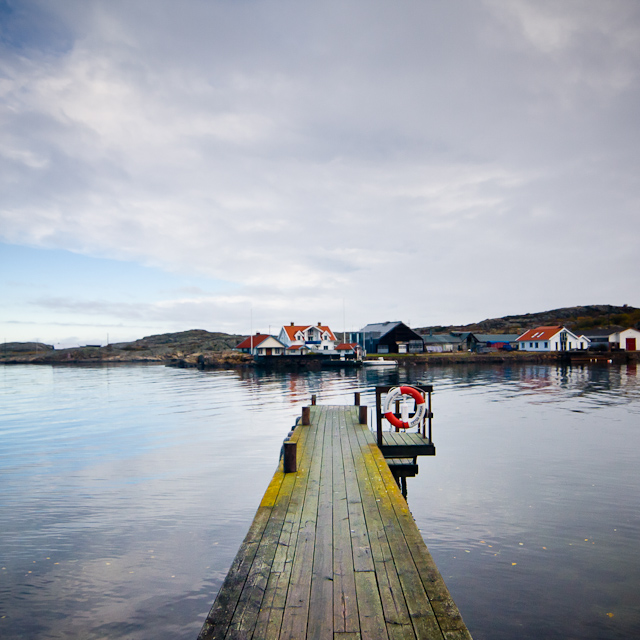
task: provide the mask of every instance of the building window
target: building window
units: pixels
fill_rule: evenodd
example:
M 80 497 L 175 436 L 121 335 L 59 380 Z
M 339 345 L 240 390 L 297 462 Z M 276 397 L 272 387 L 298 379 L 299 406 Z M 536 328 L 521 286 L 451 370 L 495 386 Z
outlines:
M 539 345 L 539 343 L 537 342 L 535 342 L 535 348 L 537 349 Z
M 544 346 L 545 349 L 548 348 L 549 344 L 550 343 L 546 342 L 545 341 Z

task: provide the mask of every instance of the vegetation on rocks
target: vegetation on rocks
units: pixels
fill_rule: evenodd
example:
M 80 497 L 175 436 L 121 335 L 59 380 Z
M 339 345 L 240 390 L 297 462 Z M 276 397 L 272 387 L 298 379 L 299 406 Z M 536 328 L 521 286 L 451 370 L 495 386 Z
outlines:
M 110 344 L 106 346 L 87 346 L 75 348 L 54 350 L 50 345 L 30 343 L 6 343 L 0 351 L 0 362 L 11 363 L 61 364 L 68 363 L 87 363 L 148 362 L 167 363 L 183 360 L 187 362 L 202 357 L 211 362 L 217 359 L 223 362 L 229 362 L 241 355 L 231 350 L 243 339 L 243 336 L 202 330 L 187 331 L 150 336 L 131 342 Z
M 437 333 L 453 331 L 467 331 L 480 333 L 513 334 L 520 334 L 529 329 L 539 326 L 547 326 L 562 325 L 573 331 L 584 331 L 589 329 L 604 328 L 618 329 L 635 328 L 640 327 L 640 309 L 626 305 L 621 306 L 605 305 L 592 305 L 569 307 L 535 313 L 508 316 L 492 319 L 487 319 L 480 322 L 466 325 L 435 326 L 416 329 L 417 333 L 426 334 L 430 331 Z

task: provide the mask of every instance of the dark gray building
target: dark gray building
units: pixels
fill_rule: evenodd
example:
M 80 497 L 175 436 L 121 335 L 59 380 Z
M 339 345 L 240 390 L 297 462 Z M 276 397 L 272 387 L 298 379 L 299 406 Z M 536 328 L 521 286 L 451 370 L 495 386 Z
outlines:
M 422 353 L 424 349 L 424 343 L 422 337 L 402 322 L 397 321 L 369 324 L 359 331 L 351 333 L 350 341 L 358 343 L 368 354 L 377 353 Z

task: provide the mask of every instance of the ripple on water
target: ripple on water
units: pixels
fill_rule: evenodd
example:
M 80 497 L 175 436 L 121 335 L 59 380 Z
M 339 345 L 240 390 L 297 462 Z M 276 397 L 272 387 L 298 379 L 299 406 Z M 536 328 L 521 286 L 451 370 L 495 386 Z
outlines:
M 434 384 L 434 434 L 438 456 L 420 460 L 420 474 L 409 481 L 409 506 L 475 638 L 539 638 L 541 618 L 549 622 L 545 637 L 570 637 L 578 620 L 582 638 L 634 637 L 639 627 L 638 607 L 624 604 L 640 587 L 640 563 L 635 550 L 640 529 L 637 512 L 640 392 L 636 370 L 626 367 L 572 368 L 527 365 L 517 366 L 400 367 L 398 371 L 325 371 L 294 374 L 251 371 L 192 371 L 153 366 L 99 367 L 0 367 L 0 550 L 0 635 L 4 638 L 194 638 L 255 513 L 276 464 L 281 442 L 312 393 L 324 404 L 352 404 L 354 391 L 361 392 L 363 405 L 374 406 L 376 384 L 422 381 Z M 598 593 L 586 587 L 597 575 Z

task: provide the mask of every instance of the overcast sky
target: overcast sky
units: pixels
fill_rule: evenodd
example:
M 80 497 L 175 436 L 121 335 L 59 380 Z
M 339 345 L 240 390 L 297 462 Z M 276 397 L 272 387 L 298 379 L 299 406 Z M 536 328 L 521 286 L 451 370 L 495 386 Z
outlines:
M 284 323 L 329 323 L 334 330 L 357 329 L 369 322 L 402 320 L 414 326 L 460 323 L 579 304 L 640 304 L 638 257 L 640 233 L 640 5 L 637 0 L 408 0 L 272 1 L 0 0 L 0 340 L 39 340 L 60 346 L 132 339 L 151 334 L 197 328 L 230 332 L 275 331 Z

